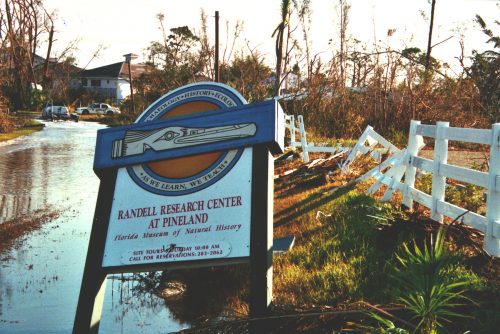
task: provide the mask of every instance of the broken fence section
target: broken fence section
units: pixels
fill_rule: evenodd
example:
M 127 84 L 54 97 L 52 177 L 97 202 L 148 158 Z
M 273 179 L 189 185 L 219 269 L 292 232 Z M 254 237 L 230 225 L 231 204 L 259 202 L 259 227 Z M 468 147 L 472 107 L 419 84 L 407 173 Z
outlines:
M 306 133 L 303 117 L 302 115 L 297 115 L 297 121 L 294 115 L 285 115 L 285 126 L 289 129 L 290 133 L 290 147 L 294 150 L 298 148 L 302 148 L 302 156 L 303 162 L 308 163 L 310 160 L 309 153 L 343 153 L 349 150 L 347 148 L 338 146 L 334 147 L 324 146 L 317 146 L 313 143 L 308 143 L 307 138 L 307 131 Z M 299 139 L 297 142 L 297 133 L 299 135 Z
M 366 191 L 373 194 L 383 185 L 387 186 L 382 200 L 390 200 L 394 191 L 400 191 L 403 195 L 403 204 L 411 209 L 414 201 L 430 209 L 431 219 L 442 223 L 444 216 L 454 219 L 459 217 L 459 221 L 484 233 L 484 250 L 489 254 L 496 257 L 500 256 L 500 123 L 494 124 L 491 129 L 470 129 L 449 127 L 449 122 L 439 122 L 435 125 L 423 125 L 418 121 L 411 121 L 408 146 L 405 150 L 398 150 L 389 158 L 356 180 L 365 180 L 372 177 L 377 181 Z M 490 145 L 489 172 L 483 172 L 448 164 L 448 140 Z M 445 201 L 445 191 L 447 178 L 475 185 L 487 189 L 486 216 L 478 214 L 452 204 Z M 432 173 L 432 188 L 430 195 L 415 188 L 415 181 L 417 170 Z M 434 159 L 428 159 L 417 156 L 424 145 L 424 137 L 434 138 Z M 357 150 L 353 149 L 350 156 L 344 165 L 349 164 L 355 158 Z M 359 142 L 360 146 L 369 139 L 362 137 Z
M 349 155 L 343 163 L 341 168 L 344 173 L 348 171 L 349 166 L 358 154 L 365 154 L 369 153 L 380 162 L 382 158 L 383 154 L 391 155 L 399 151 L 399 149 L 375 131 L 371 126 L 367 126 L 366 128 L 355 145 L 350 151 Z
M 358 155 L 369 153 L 380 161 L 379 165 L 358 178 L 356 182 L 375 177 L 376 181 L 366 192 L 373 194 L 383 185 L 387 186 L 382 201 L 391 200 L 393 192 L 398 191 L 403 194 L 403 204 L 411 209 L 414 201 L 431 209 L 431 219 L 441 222 L 445 216 L 455 220 L 458 216 L 461 222 L 484 233 L 484 248 L 487 253 L 496 257 L 500 256 L 500 123 L 494 124 L 491 129 L 471 129 L 450 127 L 448 122 L 439 122 L 435 125 L 423 125 L 418 121 L 411 121 L 409 137 L 407 148 L 400 150 L 369 126 L 365 130 L 342 164 L 341 168 L 343 172 L 347 172 L 350 165 Z M 453 165 L 447 164 L 448 148 L 448 140 L 490 145 L 489 171 L 487 173 Z M 445 201 L 446 178 L 473 184 L 487 189 L 486 216 L 469 211 Z M 316 146 L 308 141 L 302 116 L 285 115 L 285 123 L 290 132 L 290 145 L 292 149 L 301 148 L 303 161 L 309 164 L 309 152 L 344 153 L 350 149 L 339 147 Z M 416 171 L 432 173 L 432 187 L 431 194 L 427 194 L 415 188 Z M 434 159 L 428 159 L 417 156 L 425 145 L 423 137 L 435 138 Z

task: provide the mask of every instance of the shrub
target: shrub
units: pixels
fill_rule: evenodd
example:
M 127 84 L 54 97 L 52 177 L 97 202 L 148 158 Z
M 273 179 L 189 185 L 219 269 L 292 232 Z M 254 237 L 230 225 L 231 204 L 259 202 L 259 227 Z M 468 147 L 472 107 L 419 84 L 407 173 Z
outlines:
M 398 264 L 392 276 L 395 282 L 399 285 L 399 289 L 395 290 L 397 299 L 405 305 L 418 321 L 417 327 L 423 333 L 437 333 L 437 328 L 442 327 L 444 321 L 450 322 L 449 317 L 464 317 L 454 311 L 455 306 L 462 305 L 458 302 L 468 300 L 464 295 L 465 290 L 474 283 L 474 276 L 454 274 L 459 269 L 458 262 L 461 257 L 448 251 L 445 245 L 445 234 L 442 227 L 438 232 L 435 240 L 428 245 L 424 243 L 423 250 L 415 243 L 412 251 L 407 244 L 403 244 L 403 251 L 397 256 Z
M 0 113 L 0 133 L 5 133 L 9 132 L 13 130 L 13 125 L 12 121 L 8 118 L 8 116 L 2 113 Z

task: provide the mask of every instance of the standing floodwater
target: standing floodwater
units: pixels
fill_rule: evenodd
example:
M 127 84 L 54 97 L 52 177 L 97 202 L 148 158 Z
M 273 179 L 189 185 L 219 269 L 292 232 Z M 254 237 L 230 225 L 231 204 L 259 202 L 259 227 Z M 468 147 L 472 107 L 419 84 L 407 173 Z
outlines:
M 96 133 L 103 125 L 83 122 L 47 123 L 44 130 L 29 136 L 6 143 L 0 143 L 0 224 L 21 217 L 29 217 L 31 213 L 45 210 L 59 213 L 59 217 L 44 225 L 38 230 L 20 238 L 16 244 L 0 254 L 0 333 L 71 333 L 81 281 L 99 182 L 92 170 Z M 187 327 L 174 321 L 163 300 L 149 293 L 137 293 L 135 281 L 124 279 L 120 276 L 108 277 L 103 313 L 100 328 L 100 333 L 163 333 Z

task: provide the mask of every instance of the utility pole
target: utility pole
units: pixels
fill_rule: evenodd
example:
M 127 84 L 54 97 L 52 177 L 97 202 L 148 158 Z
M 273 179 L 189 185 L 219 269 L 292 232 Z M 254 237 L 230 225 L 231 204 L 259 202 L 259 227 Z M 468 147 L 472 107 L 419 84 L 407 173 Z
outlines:
M 219 11 L 215 11 L 215 66 L 214 70 L 215 74 L 215 82 L 219 82 L 220 81 L 219 74 Z
M 128 65 L 129 78 L 130 90 L 132 105 L 134 114 L 135 116 L 135 104 L 133 91 L 133 87 L 131 69 L 131 63 L 132 59 L 136 59 L 138 56 L 132 53 L 130 53 L 122 56 L 126 57 L 125 58 L 126 62 Z
M 432 46 L 432 36 L 434 20 L 434 19 L 436 0 L 432 0 L 431 9 L 431 13 L 429 30 L 428 41 L 427 51 L 425 64 L 425 68 L 426 72 L 429 70 L 430 66 L 430 61 Z

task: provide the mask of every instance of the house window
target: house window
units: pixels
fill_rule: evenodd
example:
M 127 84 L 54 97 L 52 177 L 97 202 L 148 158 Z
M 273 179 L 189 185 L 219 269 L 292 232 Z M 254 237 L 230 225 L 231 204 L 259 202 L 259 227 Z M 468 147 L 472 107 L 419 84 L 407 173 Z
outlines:
M 82 78 L 81 81 L 81 85 L 85 87 L 88 85 L 88 81 L 87 78 Z
M 109 82 L 111 81 L 107 80 L 107 84 L 111 83 Z
M 100 87 L 101 85 L 101 80 L 96 79 L 92 79 L 91 82 L 91 87 Z

